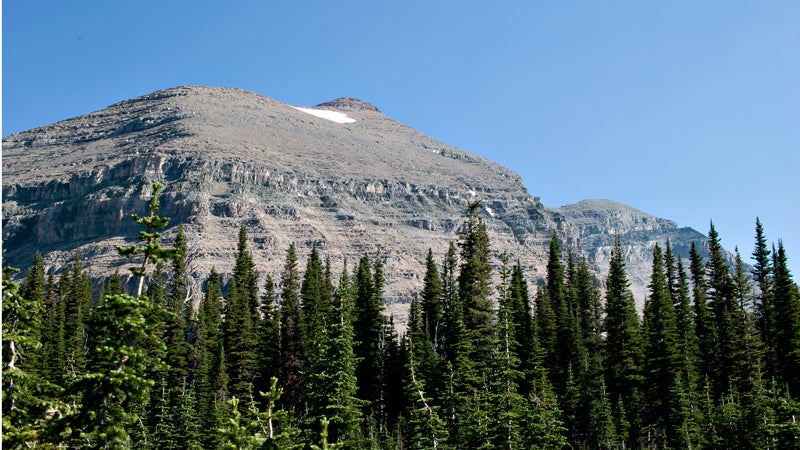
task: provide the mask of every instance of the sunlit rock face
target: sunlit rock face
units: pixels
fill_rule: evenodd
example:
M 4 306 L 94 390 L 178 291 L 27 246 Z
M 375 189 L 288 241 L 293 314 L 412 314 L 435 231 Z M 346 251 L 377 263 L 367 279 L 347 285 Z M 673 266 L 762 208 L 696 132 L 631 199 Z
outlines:
M 117 256 L 113 246 L 133 242 L 139 229 L 129 218 L 131 213 L 144 214 L 154 181 L 164 184 L 160 214 L 172 218 L 163 238 L 169 244 L 178 224 L 183 222 L 190 245 L 190 267 L 197 292 L 212 267 L 227 275 L 233 268 L 239 226 L 246 225 L 254 258 L 262 280 L 268 275 L 279 281 L 287 247 L 294 241 L 302 260 L 314 246 L 329 260 L 336 277 L 346 262 L 349 269 L 366 253 L 385 262 L 387 310 L 403 322 L 407 303 L 421 290 L 427 252 L 430 247 L 439 262 L 457 235 L 469 203 L 480 199 L 490 235 L 495 265 L 505 251 L 513 262 L 519 260 L 533 285 L 544 278 L 548 244 L 555 230 L 565 249 L 587 255 L 601 278 L 606 270 L 610 230 L 621 230 L 630 255 L 629 271 L 649 271 L 648 249 L 665 232 L 672 237 L 670 224 L 618 204 L 586 204 L 555 209 L 546 207 L 526 190 L 519 176 L 503 166 L 441 142 L 383 115 L 375 106 L 357 99 L 342 98 L 309 108 L 293 106 L 250 92 L 235 89 L 183 86 L 120 102 L 100 111 L 6 137 L 3 141 L 3 236 L 6 262 L 26 268 L 37 250 L 42 253 L 49 268 L 60 269 L 80 248 L 85 264 L 98 279 L 119 270 L 124 276 L 128 262 Z M 627 219 L 637 213 L 652 223 Z

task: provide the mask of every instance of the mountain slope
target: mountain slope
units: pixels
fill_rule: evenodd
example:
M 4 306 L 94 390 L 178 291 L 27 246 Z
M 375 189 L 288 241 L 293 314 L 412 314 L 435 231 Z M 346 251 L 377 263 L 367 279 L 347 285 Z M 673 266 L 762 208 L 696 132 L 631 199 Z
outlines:
M 3 141 L 3 235 L 8 263 L 26 267 L 36 250 L 43 252 L 47 265 L 60 268 L 72 258 L 71 250 L 79 247 L 94 276 L 105 276 L 128 263 L 115 254 L 114 245 L 132 242 L 138 230 L 128 217 L 132 213 L 144 213 L 152 181 L 165 183 L 161 214 L 172 218 L 172 226 L 164 235 L 168 242 L 177 223 L 184 223 L 191 248 L 191 268 L 196 290 L 213 265 L 224 274 L 232 271 L 238 226 L 247 226 L 254 258 L 260 271 L 279 279 L 286 249 L 295 241 L 302 256 L 317 245 L 338 273 L 346 259 L 351 267 L 365 252 L 385 260 L 388 303 L 408 302 L 421 288 L 425 254 L 431 247 L 439 261 L 456 236 L 469 201 L 481 200 L 497 264 L 503 251 L 520 262 L 533 284 L 544 278 L 548 244 L 554 230 L 568 249 L 586 254 L 602 276 L 607 269 L 608 248 L 616 232 L 622 233 L 634 290 L 641 301 L 649 275 L 649 250 L 668 236 L 677 245 L 703 235 L 612 202 L 590 201 L 558 208 L 547 208 L 527 192 L 518 174 L 489 160 L 448 145 L 384 116 L 374 105 L 347 97 L 309 108 L 296 107 L 254 93 L 236 89 L 183 86 L 120 102 L 100 111 L 6 137 Z M 389 311 L 405 317 L 405 310 L 397 305 Z
M 675 255 L 687 260 L 692 242 L 697 242 L 699 251 L 705 256 L 707 252 L 705 246 L 707 239 L 703 234 L 691 228 L 678 226 L 675 222 L 653 216 L 618 202 L 607 200 L 585 200 L 575 204 L 563 206 L 554 210 L 577 228 L 580 238 L 581 247 L 584 251 L 588 261 L 603 274 L 608 273 L 611 254 L 616 236 L 620 237 L 626 263 L 626 270 L 631 284 L 631 288 L 640 306 L 647 293 L 651 275 L 652 250 L 657 242 L 663 249 L 665 243 L 669 241 Z M 688 261 L 685 267 L 688 272 Z
M 69 250 L 79 246 L 95 275 L 104 275 L 125 262 L 114 254 L 113 245 L 131 241 L 137 231 L 127 215 L 144 211 L 152 180 L 165 183 L 161 213 L 184 224 L 193 247 L 192 270 L 199 283 L 213 264 L 224 273 L 232 268 L 238 226 L 246 224 L 253 243 L 253 253 L 261 271 L 277 277 L 290 241 L 307 250 L 314 244 L 331 257 L 335 271 L 346 258 L 352 264 L 365 252 L 385 259 L 388 300 L 408 300 L 420 287 L 425 254 L 430 246 L 440 258 L 455 236 L 468 202 L 480 199 L 484 205 L 495 252 L 506 250 L 521 261 L 534 280 L 542 275 L 547 244 L 554 228 L 570 243 L 576 233 L 526 191 L 518 175 L 497 164 L 438 141 L 382 115 L 374 106 L 352 99 L 343 99 L 314 108 L 342 113 L 355 122 L 339 123 L 259 95 L 242 90 L 184 86 L 117 103 L 101 111 L 10 136 L 3 140 L 4 237 L 9 262 L 24 266 L 36 249 L 44 252 L 48 265 L 64 265 L 71 257 Z

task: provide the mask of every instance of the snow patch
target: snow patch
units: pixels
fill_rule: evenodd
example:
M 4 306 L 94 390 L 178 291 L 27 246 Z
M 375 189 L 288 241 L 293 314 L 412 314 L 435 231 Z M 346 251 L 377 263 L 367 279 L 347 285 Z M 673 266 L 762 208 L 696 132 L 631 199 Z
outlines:
M 325 110 L 309 108 L 293 106 L 297 110 L 328 120 L 338 123 L 352 123 L 357 121 L 349 117 L 344 113 L 336 111 Z
M 487 212 L 491 217 L 495 217 L 495 213 L 493 211 L 490 207 L 486 206 L 485 209 Z

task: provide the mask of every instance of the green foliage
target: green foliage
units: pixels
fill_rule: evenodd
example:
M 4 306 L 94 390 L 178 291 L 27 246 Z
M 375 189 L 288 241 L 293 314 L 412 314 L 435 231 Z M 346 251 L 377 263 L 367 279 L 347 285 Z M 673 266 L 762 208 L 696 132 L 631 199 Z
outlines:
M 606 369 L 606 381 L 610 398 L 617 406 L 618 430 L 619 438 L 630 443 L 639 439 L 642 402 L 641 398 L 643 381 L 642 364 L 644 359 L 640 320 L 635 308 L 634 298 L 631 293 L 623 259 L 620 239 L 617 236 L 612 253 L 606 288 L 606 318 L 604 327 L 606 331 L 605 355 Z
M 93 343 L 89 349 L 86 373 L 81 376 L 69 387 L 69 391 L 79 395 L 80 400 L 78 409 L 75 414 L 65 418 L 70 434 L 68 441 L 82 442 L 89 446 L 108 447 L 127 445 L 130 440 L 128 429 L 139 420 L 135 412 L 137 404 L 147 403 L 153 382 L 145 377 L 147 371 L 163 365 L 163 361 L 151 357 L 149 350 L 153 348 L 164 350 L 164 343 L 155 338 L 157 329 L 152 325 L 164 319 L 167 313 L 161 306 L 153 303 L 145 296 L 138 298 L 125 294 L 117 294 L 104 297 L 87 320 L 87 328 L 93 331 Z
M 227 301 L 223 300 L 221 276 L 213 268 L 197 312 L 192 310 L 186 263 L 186 236 L 179 226 L 174 249 L 162 248 L 155 225 L 164 225 L 153 199 L 147 218 L 133 217 L 147 228 L 140 246 L 120 248 L 124 254 L 143 255 L 144 263 L 133 270 L 142 286 L 148 267 L 155 266 L 144 296 L 126 295 L 118 274 L 107 280 L 93 310 L 90 278 L 78 251 L 57 284 L 39 254 L 21 284 L 11 281 L 11 268 L 3 269 L 3 444 L 10 448 L 326 448 L 478 448 L 796 448 L 799 444 L 800 292 L 792 279 L 782 242 L 769 251 L 758 220 L 753 283 L 738 252 L 732 271 L 713 225 L 709 235 L 709 258 L 704 261 L 695 245 L 690 252 L 690 278 L 668 244 L 654 246 L 650 284 L 642 319 L 637 313 L 628 282 L 620 239 L 615 242 L 605 289 L 605 305 L 586 261 L 569 254 L 564 264 L 558 239 L 552 239 L 546 281 L 536 292 L 534 309 L 520 262 L 511 267 L 505 254 L 494 286 L 488 235 L 478 202 L 471 203 L 456 247 L 452 242 L 440 267 L 429 249 L 422 291 L 411 303 L 404 337 L 399 340 L 393 318 L 384 317 L 384 259 L 363 256 L 350 279 L 346 263 L 337 286 L 333 285 L 330 260 L 313 248 L 301 277 L 294 244 L 289 247 L 280 284 L 267 275 L 259 298 L 258 272 L 247 246 L 246 228 L 240 228 L 237 255 Z
M 58 409 L 64 407 L 55 399 L 60 389 L 40 377 L 37 372 L 36 361 L 33 357 L 41 347 L 39 336 L 43 304 L 37 293 L 31 294 L 31 283 L 37 282 L 29 275 L 21 287 L 10 278 L 18 269 L 5 265 L 2 276 L 2 355 L 3 359 L 2 380 L 2 445 L 6 448 L 31 448 L 43 439 L 46 427 L 61 413 Z M 41 258 L 36 258 L 33 271 L 41 271 Z M 34 273 L 35 278 L 39 278 L 39 274 Z
M 165 186 L 158 183 L 152 183 L 152 197 L 148 207 L 149 215 L 141 217 L 132 213 L 131 218 L 137 223 L 147 228 L 139 232 L 138 237 L 144 244 L 127 246 L 117 246 L 117 250 L 121 256 L 131 257 L 138 255 L 144 255 L 140 266 L 130 268 L 133 275 L 139 277 L 139 282 L 137 290 L 137 297 L 142 294 L 147 264 L 152 263 L 156 264 L 161 261 L 172 259 L 175 255 L 176 249 L 162 247 L 160 242 L 162 234 L 154 230 L 167 227 L 170 219 L 161 217 L 155 214 L 160 206 L 159 195 Z

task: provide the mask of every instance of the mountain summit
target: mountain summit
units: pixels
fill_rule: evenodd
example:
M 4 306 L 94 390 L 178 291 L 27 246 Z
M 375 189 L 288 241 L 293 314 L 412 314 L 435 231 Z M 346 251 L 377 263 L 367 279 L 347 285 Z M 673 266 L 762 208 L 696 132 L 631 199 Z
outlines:
M 36 250 L 41 251 L 48 265 L 59 268 L 71 260 L 71 250 L 78 246 L 95 276 L 107 275 L 127 263 L 115 253 L 113 246 L 132 242 L 138 229 L 127 216 L 144 213 L 153 181 L 165 184 L 161 214 L 172 218 L 173 227 L 164 234 L 168 242 L 176 224 L 183 222 L 191 249 L 191 270 L 198 287 L 213 265 L 224 274 L 232 270 L 239 226 L 247 227 L 254 259 L 260 272 L 278 279 L 289 243 L 296 243 L 301 256 L 315 246 L 330 259 L 335 273 L 348 261 L 351 268 L 365 252 L 384 261 L 387 277 L 386 300 L 393 304 L 409 301 L 421 288 L 426 253 L 430 247 L 439 262 L 456 237 L 469 201 L 481 200 L 496 262 L 504 251 L 520 262 L 533 284 L 544 277 L 548 244 L 555 231 L 565 247 L 590 256 L 602 275 L 603 255 L 612 231 L 621 235 L 632 256 L 647 254 L 648 248 L 678 227 L 665 221 L 645 234 L 640 222 L 620 222 L 593 204 L 556 209 L 544 207 L 538 197 L 531 196 L 516 173 L 485 158 L 450 146 L 383 115 L 375 106 L 357 99 L 341 98 L 309 108 L 289 105 L 254 93 L 238 89 L 182 86 L 123 101 L 97 112 L 8 136 L 3 141 L 3 235 L 8 263 L 25 267 Z M 648 282 L 634 271 L 630 279 L 640 293 Z M 642 266 L 645 260 L 629 259 L 629 267 Z M 593 226 L 589 218 L 605 218 Z
M 355 98 L 347 97 L 342 97 L 334 100 L 316 105 L 315 108 L 331 108 L 343 111 L 370 111 L 380 113 L 382 112 L 372 104 Z

